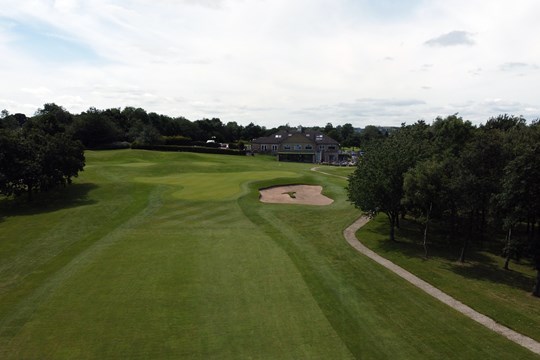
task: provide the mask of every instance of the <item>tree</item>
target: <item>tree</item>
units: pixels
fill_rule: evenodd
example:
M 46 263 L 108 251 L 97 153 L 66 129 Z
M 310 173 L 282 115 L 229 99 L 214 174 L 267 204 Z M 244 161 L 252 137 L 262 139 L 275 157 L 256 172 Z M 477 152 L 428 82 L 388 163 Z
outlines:
M 371 125 L 367 125 L 362 131 L 360 135 L 361 141 L 361 146 L 364 147 L 368 146 L 372 141 L 374 141 L 384 138 L 383 134 L 379 131 L 378 127 Z
M 163 143 L 163 139 L 159 131 L 153 126 L 149 124 L 144 124 L 138 120 L 135 125 L 131 129 L 130 133 L 130 137 L 135 142 L 142 145 L 146 145 L 159 144 Z
M 395 242 L 395 227 L 399 225 L 399 215 L 403 208 L 402 202 L 403 194 L 403 179 L 406 172 L 417 160 L 419 155 L 414 149 L 415 144 L 410 141 L 405 130 L 378 142 L 372 143 L 366 150 L 354 173 L 349 178 L 349 184 L 347 188 L 348 198 L 355 206 L 372 218 L 381 212 L 387 215 L 390 225 L 390 240 Z
M 71 129 L 74 138 L 79 140 L 88 148 L 94 148 L 104 144 L 108 144 L 117 141 L 122 140 L 122 135 L 121 130 L 117 127 L 115 123 L 106 112 L 93 108 L 89 108 L 87 111 L 82 113 L 76 117 L 72 126 Z
M 442 179 L 442 172 L 443 174 L 442 164 L 432 159 L 417 163 L 415 167 L 408 170 L 404 177 L 404 193 L 403 204 L 410 210 L 417 214 L 417 218 L 423 219 L 424 227 L 423 238 L 424 256 L 427 260 L 428 256 L 427 239 L 428 229 L 434 208 L 438 209 L 442 201 L 441 197 Z
M 508 260 L 516 249 L 516 245 L 515 241 L 512 237 L 512 231 L 517 223 L 531 219 L 533 226 L 540 215 L 540 188 L 537 181 L 540 177 L 540 145 L 536 143 L 530 145 L 524 152 L 513 160 L 505 167 L 502 182 L 502 190 L 496 197 L 498 205 L 504 215 L 504 223 L 507 233 L 506 245 L 507 257 L 504 268 L 508 268 Z M 537 261 L 536 253 L 538 248 L 538 239 L 532 238 L 530 246 L 533 257 Z M 539 272 L 540 264 L 534 264 Z
M 355 130 L 351 123 L 345 123 L 341 128 L 341 138 L 342 138 L 344 142 L 348 143 L 350 138 L 352 137 L 355 132 Z
M 8 196 L 26 193 L 31 201 L 34 192 L 45 191 L 57 186 L 71 183 L 71 178 L 77 176 L 79 171 L 82 171 L 85 163 L 83 147 L 79 141 L 75 141 L 66 133 L 61 131 L 62 127 L 57 117 L 40 114 L 25 124 L 21 131 L 0 131 L 0 193 Z M 42 116 L 49 116 L 44 122 Z

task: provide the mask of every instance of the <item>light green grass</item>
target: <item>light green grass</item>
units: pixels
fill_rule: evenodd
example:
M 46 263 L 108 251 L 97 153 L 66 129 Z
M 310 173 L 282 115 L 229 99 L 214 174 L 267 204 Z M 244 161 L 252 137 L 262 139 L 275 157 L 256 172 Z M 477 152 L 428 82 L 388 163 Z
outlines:
M 145 358 L 302 359 L 391 358 L 395 359 L 442 358 L 534 358 L 530 353 L 441 305 L 349 248 L 340 232 L 359 215 L 345 200 L 345 180 L 311 172 L 308 164 L 278 163 L 267 157 L 243 157 L 122 150 L 87 153 L 88 167 L 67 191 L 39 197 L 34 204 L 0 201 L 0 359 L 40 358 L 64 359 Z M 324 185 L 324 193 L 337 201 L 326 207 L 266 204 L 259 203 L 257 188 L 286 183 L 308 183 Z
M 322 172 L 338 176 L 347 177 L 351 174 L 353 173 L 356 168 L 355 166 L 349 166 L 343 167 L 339 166 L 318 166 L 318 170 Z

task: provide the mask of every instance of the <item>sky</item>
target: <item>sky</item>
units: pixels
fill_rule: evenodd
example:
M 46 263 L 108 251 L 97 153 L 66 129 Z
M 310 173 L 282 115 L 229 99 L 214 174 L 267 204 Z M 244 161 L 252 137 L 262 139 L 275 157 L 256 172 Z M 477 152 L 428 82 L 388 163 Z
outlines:
M 540 1 L 528 0 L 163 0 L 0 0 L 0 109 L 31 115 L 44 104 L 53 102 L 73 113 L 79 113 L 93 107 L 100 109 L 133 106 L 174 117 L 182 116 L 191 120 L 218 117 L 225 123 L 232 121 L 245 125 L 251 123 L 271 127 L 287 124 L 307 126 L 350 123 L 357 128 L 369 125 L 394 126 L 424 120 L 429 123 L 439 116 L 457 114 L 477 125 L 503 113 L 523 116 L 530 121 L 540 117 L 540 48 L 537 37 L 540 33 Z

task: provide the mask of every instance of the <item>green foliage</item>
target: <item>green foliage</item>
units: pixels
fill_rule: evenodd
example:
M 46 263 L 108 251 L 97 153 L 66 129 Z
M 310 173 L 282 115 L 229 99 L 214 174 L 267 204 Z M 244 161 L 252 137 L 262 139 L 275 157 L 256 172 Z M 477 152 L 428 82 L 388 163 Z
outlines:
M 507 253 L 506 265 L 510 256 L 538 259 L 535 266 L 540 268 L 539 243 L 540 198 L 536 185 L 540 176 L 540 154 L 537 149 L 540 142 L 540 132 L 536 123 L 527 126 L 523 118 L 505 115 L 490 119 L 484 126 L 476 127 L 454 114 L 445 118 L 437 118 L 430 126 L 421 121 L 411 126 L 404 126 L 386 139 L 367 147 L 363 158 L 349 183 L 349 199 L 372 217 L 381 211 L 389 216 L 391 235 L 399 212 L 408 213 L 417 217 L 424 226 L 424 247 L 427 255 L 427 230 L 430 220 L 436 220 L 445 226 L 447 233 L 446 241 L 460 244 L 460 261 L 465 263 L 471 243 L 475 242 L 481 247 L 487 242 L 493 242 L 505 235 L 506 241 L 497 245 Z M 520 223 L 522 228 L 527 229 L 525 234 L 519 234 Z M 513 239 L 515 235 L 527 239 L 520 241 Z
M 192 139 L 188 137 L 178 135 L 176 136 L 167 136 L 163 137 L 164 143 L 166 145 L 190 145 L 192 141 Z
M 56 116 L 42 112 L 39 116 L 26 123 L 22 130 L 0 132 L 0 149 L 2 154 L 0 158 L 0 193 L 7 196 L 27 193 L 30 200 L 34 192 L 45 191 L 58 186 L 68 184 L 84 169 L 85 159 L 82 144 L 77 141 L 73 141 L 70 136 L 63 132 L 63 125 Z
M 390 239 L 394 241 L 394 228 L 398 225 L 399 215 L 402 210 L 403 188 L 403 180 L 406 172 L 421 158 L 422 146 L 411 137 L 409 129 L 405 129 L 383 140 L 372 142 L 367 148 L 354 173 L 349 177 L 348 198 L 353 204 L 371 217 L 375 216 L 381 212 L 386 214 L 390 222 Z

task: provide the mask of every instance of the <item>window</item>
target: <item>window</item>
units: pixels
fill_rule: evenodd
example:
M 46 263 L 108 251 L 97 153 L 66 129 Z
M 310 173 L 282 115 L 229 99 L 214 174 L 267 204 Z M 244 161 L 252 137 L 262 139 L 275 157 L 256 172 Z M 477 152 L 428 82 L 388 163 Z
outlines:
M 300 144 L 295 144 L 294 146 L 294 150 L 302 150 L 302 145 Z
M 265 145 L 261 145 L 261 151 L 267 151 L 267 145 L 263 144 Z
M 277 151 L 278 149 L 278 145 L 277 144 L 273 144 L 272 147 L 272 151 Z
M 334 146 L 328 146 L 328 150 L 334 150 L 337 148 Z
M 306 145 L 305 148 L 307 150 L 312 150 L 313 149 L 312 145 Z
M 324 145 L 320 145 L 318 146 L 319 150 L 324 150 L 325 148 L 325 146 Z
M 275 138 L 280 138 L 283 136 L 281 134 L 277 134 L 276 133 Z
M 316 141 L 322 141 L 323 139 L 323 135 L 317 135 L 316 137 Z

